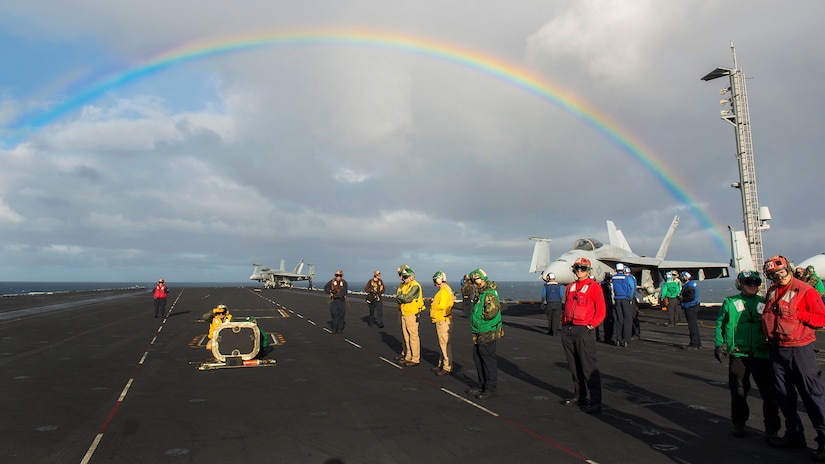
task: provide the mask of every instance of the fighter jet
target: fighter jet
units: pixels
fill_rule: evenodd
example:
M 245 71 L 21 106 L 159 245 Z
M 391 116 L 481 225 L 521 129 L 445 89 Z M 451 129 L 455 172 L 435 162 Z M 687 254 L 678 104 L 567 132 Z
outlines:
M 262 265 L 257 263 L 253 264 L 254 267 L 253 272 L 249 279 L 258 281 L 264 283 L 264 288 L 291 288 L 294 281 L 300 281 L 307 280 L 310 289 L 312 286 L 312 280 L 314 277 L 314 264 L 308 264 L 310 270 L 308 274 L 301 274 L 304 264 L 302 259 L 291 273 L 284 269 L 285 263 L 283 258 L 280 263 L 280 268 L 276 269 L 262 268 Z
M 555 261 L 550 263 L 549 238 L 528 237 L 535 242 L 530 272 L 541 272 L 542 278 L 548 273 L 553 273 L 558 282 L 567 285 L 576 279 L 571 269 L 573 263 L 580 257 L 588 258 L 591 262 L 593 276 L 600 280 L 606 272 L 614 273 L 616 264 L 621 263 L 630 267 L 639 284 L 638 293 L 643 301 L 653 304 L 665 273 L 672 270 L 689 272 L 695 279 L 702 280 L 712 278 L 729 277 L 729 263 L 666 260 L 665 256 L 673 234 L 680 220 L 677 215 L 673 220 L 655 257 L 639 256 L 632 251 L 621 230 L 617 229 L 613 221 L 607 220 L 609 245 L 591 237 L 586 237 L 576 240 L 571 249 L 563 254 Z

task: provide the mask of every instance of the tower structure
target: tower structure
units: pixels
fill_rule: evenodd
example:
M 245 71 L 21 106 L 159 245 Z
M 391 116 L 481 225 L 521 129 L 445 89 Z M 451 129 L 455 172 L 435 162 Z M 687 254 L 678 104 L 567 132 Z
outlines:
M 758 200 L 756 177 L 746 83 L 746 77 L 744 71 L 738 67 L 734 45 L 731 41 L 734 68 L 719 67 L 702 77 L 705 82 L 725 76 L 729 76 L 729 86 L 720 90 L 720 94 L 723 98 L 719 103 L 726 108 L 720 111 L 721 118 L 731 124 L 735 130 L 736 142 L 736 154 L 739 170 L 739 182 L 730 185 L 740 190 L 745 235 L 747 239 L 752 260 L 757 269 L 761 269 L 764 262 L 762 239 L 762 230 L 770 228 L 768 222 L 771 218 L 767 207 L 760 208 Z

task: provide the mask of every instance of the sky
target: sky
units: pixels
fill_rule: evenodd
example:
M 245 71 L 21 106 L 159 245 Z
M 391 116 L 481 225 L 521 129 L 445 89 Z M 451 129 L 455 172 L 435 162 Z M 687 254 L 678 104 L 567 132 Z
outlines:
M 760 205 L 769 206 L 773 219 L 763 238 L 765 257 L 779 253 L 797 262 L 824 251 L 821 130 L 825 125 L 825 64 L 821 50 L 825 2 L 797 2 L 792 9 L 766 0 L 705 1 L 521 0 L 517 3 L 486 0 L 349 1 L 195 0 L 102 1 L 0 0 L 0 270 L 0 281 L 31 281 L 244 282 L 256 263 L 291 268 L 301 259 L 316 266 L 316 282 L 325 282 L 339 268 L 350 282 L 365 282 L 376 268 L 390 276 L 401 263 L 411 266 L 423 281 L 440 269 L 452 280 L 480 266 L 493 280 L 516 281 L 539 278 L 528 272 L 533 246 L 529 236 L 550 237 L 553 260 L 584 235 L 607 241 L 606 219 L 615 221 L 636 254 L 654 255 L 674 215 L 681 216 L 668 259 L 729 262 L 728 225 L 742 229 L 740 193 L 729 185 L 738 180 L 734 127 L 720 118 L 720 91 L 728 79 L 699 80 L 716 67 L 734 68 L 731 42 L 746 77 Z

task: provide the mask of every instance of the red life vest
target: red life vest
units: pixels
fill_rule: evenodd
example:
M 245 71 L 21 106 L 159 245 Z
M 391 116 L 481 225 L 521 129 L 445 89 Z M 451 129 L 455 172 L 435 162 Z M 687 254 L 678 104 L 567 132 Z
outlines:
M 598 326 L 604 319 L 606 311 L 603 293 L 600 284 L 589 278 L 584 280 L 575 282 L 567 286 L 566 293 L 566 299 L 562 317 L 562 324 L 587 325 Z
M 806 308 L 806 293 L 815 290 L 807 284 L 794 277 L 784 290 L 777 284 L 768 290 L 765 309 L 762 316 L 762 324 L 769 343 L 783 347 L 796 347 L 808 345 L 816 340 L 815 330 L 800 320 L 799 312 L 811 312 L 811 308 Z
M 168 291 L 168 287 L 167 286 L 158 284 L 160 285 L 156 285 L 153 296 L 155 298 L 163 298 L 163 299 L 167 298 Z

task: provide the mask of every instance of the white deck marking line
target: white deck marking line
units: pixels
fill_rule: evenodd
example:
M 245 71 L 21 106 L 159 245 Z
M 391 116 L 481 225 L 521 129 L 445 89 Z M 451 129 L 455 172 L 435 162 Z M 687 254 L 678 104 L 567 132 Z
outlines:
M 333 332 L 329 329 L 325 327 L 324 326 L 323 330 L 329 333 L 331 333 Z
M 92 445 L 91 445 L 81 462 L 81 464 L 87 464 L 91 458 L 99 443 L 103 436 L 103 433 L 98 433 L 93 441 Z
M 379 356 L 379 360 L 380 359 L 393 366 L 399 369 L 403 369 L 403 367 L 388 359 L 384 357 Z
M 119 402 L 122 402 L 126 395 L 134 379 L 134 377 L 131 377 L 122 391 L 121 394 L 118 399 Z
M 499 417 L 499 414 L 492 411 L 472 401 L 445 388 L 441 388 L 441 392 L 442 391 L 473 406 L 495 417 Z
M 313 321 L 308 319 L 307 322 L 313 325 L 318 325 Z
M 347 338 L 345 338 L 345 341 L 358 348 L 360 348 L 362 347 L 358 344 Z
M 150 348 L 145 351 L 139 361 L 137 366 L 131 375 L 128 381 L 103 424 L 99 432 L 94 438 L 92 443 L 83 458 L 80 464 L 87 464 L 91 459 L 108 427 L 125 398 L 130 387 L 137 375 L 141 367 L 148 356 L 152 345 L 153 345 L 168 318 L 164 318 L 158 331 L 149 344 Z M 182 294 L 184 290 L 181 290 L 177 297 L 170 307 L 169 313 L 171 313 Z

